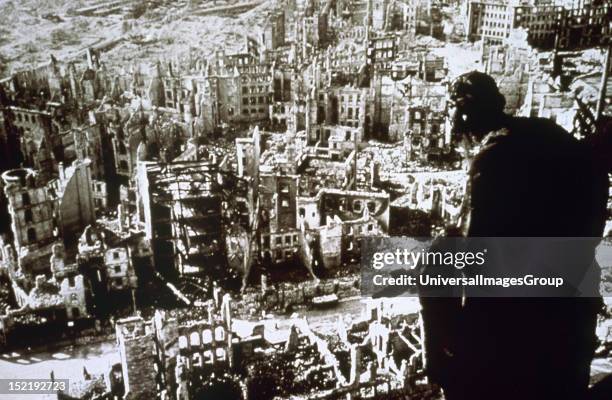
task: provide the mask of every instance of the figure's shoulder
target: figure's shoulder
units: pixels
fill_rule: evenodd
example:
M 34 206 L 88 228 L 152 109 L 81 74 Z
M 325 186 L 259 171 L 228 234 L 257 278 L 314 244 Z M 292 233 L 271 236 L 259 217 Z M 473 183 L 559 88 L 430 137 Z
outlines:
M 575 144 L 579 141 L 566 130 L 551 119 L 535 117 L 514 117 L 509 120 L 508 126 L 514 137 L 520 140 L 528 141 L 535 143 L 540 141 L 550 145 L 554 143 Z
M 535 128 L 552 129 L 563 129 L 552 120 L 547 118 L 535 117 L 524 117 L 516 116 L 509 119 L 509 125 L 514 126 L 527 128 L 528 127 Z

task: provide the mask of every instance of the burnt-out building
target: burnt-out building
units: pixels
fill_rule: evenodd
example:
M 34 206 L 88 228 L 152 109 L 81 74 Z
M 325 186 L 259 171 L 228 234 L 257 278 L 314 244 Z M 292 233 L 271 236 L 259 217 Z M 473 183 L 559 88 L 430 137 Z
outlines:
M 606 37 L 610 35 L 610 22 L 612 8 L 608 2 L 603 1 L 599 2 L 593 1 L 580 4 L 558 4 L 554 3 L 520 6 L 520 15 L 519 26 L 527 30 L 529 44 L 540 49 L 556 49 L 570 50 L 600 45 L 604 42 Z
M 53 122 L 51 114 L 49 112 L 16 107 L 12 107 L 11 111 L 14 117 L 12 123 L 13 127 L 17 130 L 17 135 L 20 139 L 20 150 L 26 164 L 42 170 L 48 170 L 53 171 L 55 168 L 54 161 L 54 150 L 58 150 L 58 155 L 61 154 L 60 146 L 58 142 L 58 128 Z
M 317 91 L 309 95 L 305 110 L 305 128 L 308 135 L 308 145 L 314 145 L 320 141 L 327 142 L 331 134 L 331 129 L 316 129 L 322 125 L 337 125 L 352 128 L 361 128 L 360 140 L 365 137 L 371 132 L 376 116 L 374 97 L 374 90 L 369 88 L 362 88 L 351 86 L 339 86 Z
M 280 262 L 287 259 L 291 260 L 294 255 L 299 251 L 300 243 L 298 239 L 297 220 L 297 205 L 298 175 L 275 175 L 261 174 L 260 179 L 260 186 L 259 195 L 261 212 L 260 216 L 261 258 L 274 262 Z
M 246 65 L 240 69 L 240 75 L 238 79 L 238 93 L 240 100 L 239 108 L 242 119 L 254 121 L 268 119 L 269 113 L 269 107 L 272 103 L 273 93 L 272 71 L 270 65 L 262 64 L 258 64 Z
M 208 270 L 214 270 L 224 264 L 224 250 L 222 214 L 222 178 L 216 162 L 208 161 L 188 161 L 172 163 L 163 165 L 155 162 L 141 162 L 138 166 L 138 209 L 139 215 L 145 226 L 146 239 L 151 241 L 155 267 L 163 274 L 173 275 Z
M 467 32 L 466 32 L 468 40 L 477 40 L 482 39 L 494 43 L 500 44 L 509 36 L 512 29 L 518 27 L 525 10 L 518 2 L 514 3 L 488 0 L 482 1 L 469 1 L 467 5 L 467 13 L 466 18 Z
M 287 102 L 294 99 L 295 95 L 295 89 L 292 84 L 295 79 L 295 72 L 290 68 L 288 68 L 282 64 L 278 65 L 275 64 L 273 71 L 273 98 L 274 102 Z
M 347 221 L 356 220 L 362 217 L 365 210 L 368 209 L 368 214 L 374 218 L 380 225 L 383 229 L 387 229 L 389 225 L 389 219 L 390 207 L 389 194 L 384 192 L 366 192 L 346 190 L 328 189 L 323 189 L 318 196 L 319 200 L 320 220 L 322 225 L 328 217 L 332 218 L 337 214 L 342 221 Z
M 426 106 L 413 106 L 407 108 L 407 130 L 405 133 L 404 142 L 409 160 L 415 160 L 425 162 L 432 162 L 444 154 L 450 152 L 451 148 L 448 139 L 445 115 L 437 112 Z
M 139 144 L 146 138 L 146 132 L 148 120 L 142 108 L 128 116 L 123 116 L 118 110 L 108 114 L 108 131 L 112 138 L 112 146 L 115 171 L 118 176 L 122 178 L 122 182 L 127 182 L 131 177 L 135 170 L 137 158 L 137 152 Z
M 370 41 L 368 49 L 368 56 L 371 63 L 382 69 L 390 69 L 390 63 L 395 60 L 400 49 L 401 36 L 396 33 L 383 33 L 385 34 L 371 35 L 370 37 Z
M 332 160 L 343 160 L 363 141 L 364 137 L 363 128 L 341 125 L 316 125 L 311 128 L 309 137 L 310 141 L 316 144 L 322 150 L 328 150 Z

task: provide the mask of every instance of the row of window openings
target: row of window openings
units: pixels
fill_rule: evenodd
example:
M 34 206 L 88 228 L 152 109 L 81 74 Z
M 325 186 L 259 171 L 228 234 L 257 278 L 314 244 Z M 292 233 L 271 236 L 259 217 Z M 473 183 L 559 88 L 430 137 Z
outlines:
M 353 108 L 348 108 L 348 113 L 347 118 L 352 119 L 353 117 Z M 359 116 L 359 109 L 355 109 L 354 112 L 354 118 L 358 118 Z M 345 113 L 346 110 L 344 106 L 342 106 L 341 109 L 341 113 Z
M 486 17 L 497 18 L 506 18 L 508 14 L 504 13 L 498 13 L 485 11 L 484 14 Z M 499 8 L 503 8 L 501 7 L 496 7 Z
M 243 98 L 242 103 L 243 105 L 247 105 L 252 104 L 250 105 L 261 104 L 268 104 L 270 99 L 269 98 L 267 103 L 266 99 L 262 96 L 257 97 L 259 98 L 255 97 L 247 98 Z
M 216 351 L 216 358 L 213 359 L 213 353 L 209 350 L 203 353 L 203 355 L 198 353 L 194 353 L 191 360 L 194 367 L 202 367 L 205 365 L 213 364 L 213 362 L 226 362 L 226 354 L 224 349 L 218 348 Z
M 306 212 L 304 208 L 300 207 L 299 210 L 299 216 L 303 218 L 305 218 Z M 311 214 L 311 217 L 315 218 L 314 217 L 316 216 L 316 212 L 314 210 Z
M 358 213 L 363 212 L 363 204 L 361 200 L 354 200 L 352 203 L 352 211 Z M 372 201 L 368 201 L 367 204 L 368 211 L 373 213 L 376 209 L 376 203 Z M 346 199 L 341 199 L 337 206 L 340 211 L 344 211 L 346 208 Z M 326 203 L 328 208 L 335 208 L 336 204 L 330 200 Z
M 238 65 L 248 65 L 252 64 L 250 56 L 239 56 L 235 57 L 235 61 L 236 60 Z
M 242 110 L 242 114 L 247 115 L 252 114 L 256 115 L 257 114 L 265 114 L 266 112 L 267 111 L 263 108 L 258 108 L 260 109 L 254 108 L 250 109 L 244 109 Z
M 506 23 L 490 22 L 488 21 L 483 24 L 483 25 L 487 27 L 496 28 L 503 28 L 507 27 L 507 25 Z
M 25 114 L 17 113 L 16 115 L 18 123 L 19 122 L 26 122 L 35 123 L 36 121 L 36 116 L 31 114 Z
M 341 101 L 344 102 L 359 102 L 361 97 L 359 96 L 361 95 L 341 95 Z
M 263 93 L 267 93 L 269 88 L 266 86 L 252 86 L 248 87 L 242 87 L 242 94 L 252 94 Z
M 374 225 L 371 223 L 370 223 L 366 225 L 362 225 L 359 230 L 360 233 L 372 232 L 374 229 Z M 355 233 L 353 226 L 348 226 L 347 235 L 350 236 L 354 235 Z
M 289 234 L 291 235 L 277 236 L 276 235 L 274 242 L 276 247 L 277 246 L 282 246 L 284 241 L 285 246 L 286 245 L 292 246 L 293 244 L 298 242 L 298 235 L 296 234 Z M 262 239 L 264 248 L 270 248 L 270 236 L 264 236 Z
M 271 81 L 271 78 L 268 77 L 266 71 L 257 71 L 257 68 L 250 67 L 244 68 L 239 69 L 241 74 L 260 74 L 255 77 L 242 77 L 242 83 L 244 84 L 253 83 L 251 82 L 267 83 Z
M 356 58 L 350 58 L 346 56 L 336 56 L 336 60 L 332 61 L 332 66 L 342 68 L 346 68 L 347 63 L 349 66 L 351 65 L 360 63 L 360 61 L 362 57 Z
M 480 34 L 496 36 L 504 36 L 505 34 L 505 32 L 498 32 L 491 30 L 485 30 L 479 29 L 478 32 Z
M 394 55 L 393 51 L 389 50 L 387 51 L 377 51 L 375 54 L 375 58 L 378 59 L 389 59 L 394 57 Z
M 274 251 L 274 256 L 273 260 L 278 261 L 283 260 L 281 259 L 290 260 L 294 257 L 295 253 L 295 250 L 285 250 L 283 251 L 278 249 Z M 268 256 L 272 259 L 272 254 L 269 250 L 264 252 L 264 257 Z
M 394 46 L 394 42 L 392 41 L 377 41 L 375 44 L 375 49 L 382 49 L 391 48 Z
M 551 32 L 549 33 L 555 33 L 551 31 L 553 30 L 551 29 L 556 28 L 553 24 L 538 24 L 540 25 L 531 26 L 532 29 L 530 29 L 530 35 L 533 35 L 533 29 L 545 29 L 549 31 Z
M 189 337 L 189 339 L 185 336 L 179 336 L 179 348 L 184 349 L 189 347 L 189 343 L 192 346 L 197 346 L 209 344 L 213 342 L 213 330 L 204 330 L 201 334 L 201 338 L 199 332 L 192 332 Z M 217 327 L 214 332 L 214 341 L 221 341 L 225 340 L 225 330 L 221 327 Z
M 544 21 L 548 20 L 552 17 L 558 17 L 562 15 L 561 13 L 553 13 L 555 14 L 541 15 L 535 15 L 528 17 L 529 21 Z

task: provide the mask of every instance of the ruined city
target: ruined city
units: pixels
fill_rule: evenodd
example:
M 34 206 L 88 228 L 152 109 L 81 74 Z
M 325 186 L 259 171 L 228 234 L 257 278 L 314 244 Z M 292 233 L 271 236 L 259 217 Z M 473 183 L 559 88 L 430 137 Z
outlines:
M 493 76 L 506 100 L 506 114 L 551 119 L 581 141 L 597 136 L 612 118 L 610 64 L 612 5 L 604 0 L 154 0 L 69 1 L 15 0 L 0 4 L 0 317 L 0 378 L 69 379 L 69 389 L 55 394 L 13 398 L 167 400 L 445 399 L 443 391 L 427 377 L 419 298 L 374 299 L 362 296 L 360 268 L 362 239 L 372 237 L 441 235 L 460 220 L 466 188 L 466 152 L 450 129 L 448 91 L 453 78 L 475 69 Z M 593 383 L 612 373 L 612 298 L 606 298 L 607 315 L 600 316 L 597 329 L 599 344 L 590 372 Z M 612 201 L 610 197 L 604 242 L 612 255 Z M 601 262 L 603 284 L 612 292 L 612 263 Z

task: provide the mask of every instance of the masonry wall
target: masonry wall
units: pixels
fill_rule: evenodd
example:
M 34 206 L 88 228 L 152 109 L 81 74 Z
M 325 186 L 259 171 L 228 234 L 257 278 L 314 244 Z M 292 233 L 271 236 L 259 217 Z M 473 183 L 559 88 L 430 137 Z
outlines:
M 89 160 L 85 163 L 81 163 L 77 162 L 66 172 L 72 176 L 67 176 L 63 195 L 60 201 L 60 207 L 62 230 L 64 237 L 75 237 L 80 234 L 85 227 L 93 222 L 95 218 L 95 211 L 93 195 L 91 173 L 89 167 Z
M 7 196 L 9 204 L 9 211 L 12 221 L 12 229 L 17 249 L 23 246 L 27 246 L 36 244 L 53 239 L 53 203 L 48 196 L 46 187 L 36 186 L 33 172 L 23 169 L 18 170 L 8 171 L 2 176 L 5 182 L 5 195 Z
M 133 317 L 128 319 L 118 321 L 116 327 L 118 345 L 126 394 L 124 399 L 129 400 L 151 400 L 156 398 L 157 392 L 156 374 L 153 365 L 155 361 L 155 351 L 153 337 L 153 333 L 145 327 L 144 321 L 139 317 Z

